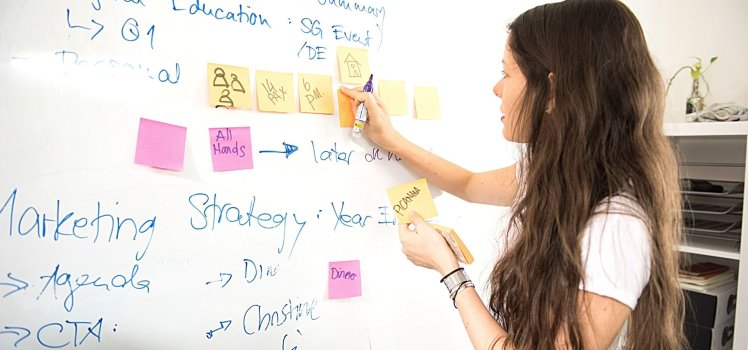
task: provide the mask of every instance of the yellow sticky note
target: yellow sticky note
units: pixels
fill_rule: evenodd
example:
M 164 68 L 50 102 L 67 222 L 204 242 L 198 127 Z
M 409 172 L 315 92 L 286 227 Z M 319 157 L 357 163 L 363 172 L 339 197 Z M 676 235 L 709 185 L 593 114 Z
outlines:
M 388 110 L 391 115 L 408 115 L 408 104 L 406 94 L 405 81 L 383 80 L 378 80 L 378 94 L 387 107 Z
M 448 227 L 432 223 L 428 223 L 433 227 L 440 232 L 447 242 L 454 253 L 458 261 L 465 264 L 471 264 L 474 260 L 474 258 L 468 249 L 454 230 Z
M 428 219 L 437 216 L 437 213 L 433 199 L 425 179 L 417 180 L 390 188 L 387 191 L 391 206 L 399 222 L 404 223 L 409 223 L 408 212 L 415 211 L 425 219 Z
M 438 91 L 436 87 L 430 87 L 418 86 L 414 88 L 415 108 L 417 119 L 440 119 L 440 108 L 439 104 Z
M 259 111 L 278 112 L 295 112 L 295 101 L 293 83 L 293 74 L 289 73 L 266 71 L 257 70 L 256 73 L 256 85 Z
M 349 127 L 353 127 L 355 117 L 354 116 L 352 105 L 353 99 L 344 94 L 338 89 L 338 98 L 339 124 L 341 128 Z
M 332 114 L 334 113 L 332 86 L 332 77 L 323 75 L 306 74 L 300 73 L 298 80 L 299 102 L 300 112 L 305 113 Z
M 337 47 L 337 53 L 340 77 L 342 83 L 357 84 L 363 85 L 368 79 L 370 75 L 370 70 L 368 58 L 368 50 L 348 47 Z
M 248 68 L 227 65 L 208 63 L 208 74 L 209 96 L 211 105 L 217 107 L 252 109 L 252 103 L 250 87 L 249 72 Z

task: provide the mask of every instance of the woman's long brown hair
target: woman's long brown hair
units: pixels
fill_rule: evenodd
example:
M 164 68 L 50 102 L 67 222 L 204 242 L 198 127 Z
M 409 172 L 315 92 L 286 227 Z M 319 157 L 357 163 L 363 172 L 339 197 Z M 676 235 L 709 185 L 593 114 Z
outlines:
M 492 271 L 490 309 L 508 333 L 504 343 L 520 349 L 555 349 L 558 334 L 563 334 L 568 347 L 583 349 L 578 285 L 585 283 L 580 243 L 583 230 L 599 205 L 615 195 L 628 195 L 640 205 L 639 215 L 648 227 L 651 247 L 651 275 L 628 321 L 627 349 L 682 349 L 683 296 L 677 281 L 679 255 L 677 248 L 681 233 L 681 205 L 676 157 L 663 131 L 664 100 L 662 79 L 651 57 L 639 22 L 625 5 L 617 1 L 568 1 L 535 7 L 521 15 L 510 24 L 508 46 L 527 80 L 526 90 L 522 99 L 515 135 L 524 135 L 527 140 L 524 159 L 519 167 L 524 184 L 511 213 L 509 246 Z

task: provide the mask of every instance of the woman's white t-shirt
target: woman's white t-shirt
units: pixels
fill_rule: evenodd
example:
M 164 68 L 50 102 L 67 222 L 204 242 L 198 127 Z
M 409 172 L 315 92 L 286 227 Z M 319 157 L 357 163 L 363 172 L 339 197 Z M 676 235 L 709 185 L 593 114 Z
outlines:
M 642 218 L 640 206 L 632 199 L 623 195 L 619 195 L 611 198 L 598 206 L 596 212 L 585 227 L 581 244 L 581 257 L 585 272 L 584 283 L 580 283 L 580 289 L 614 299 L 626 305 L 632 310 L 636 307 L 637 301 L 649 279 L 651 263 L 651 253 L 649 232 Z M 626 324 L 608 349 L 619 349 L 623 346 L 627 325 Z

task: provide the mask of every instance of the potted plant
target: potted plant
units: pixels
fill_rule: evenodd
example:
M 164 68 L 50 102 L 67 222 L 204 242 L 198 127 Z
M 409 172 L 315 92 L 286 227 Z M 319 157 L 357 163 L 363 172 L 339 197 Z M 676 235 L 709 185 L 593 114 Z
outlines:
M 719 58 L 716 56 L 712 56 L 707 67 L 702 67 L 702 60 L 698 57 L 694 57 L 695 61 L 694 64 L 680 67 L 669 80 L 667 86 L 666 91 L 666 95 L 673 81 L 678 75 L 681 72 L 689 69 L 692 80 L 692 90 L 690 95 L 687 100 L 686 109 L 686 114 L 702 111 L 704 107 L 704 95 L 701 94 L 699 81 L 701 80 L 707 85 L 707 96 L 709 93 L 709 85 L 704 76 L 704 74 L 708 68 Z

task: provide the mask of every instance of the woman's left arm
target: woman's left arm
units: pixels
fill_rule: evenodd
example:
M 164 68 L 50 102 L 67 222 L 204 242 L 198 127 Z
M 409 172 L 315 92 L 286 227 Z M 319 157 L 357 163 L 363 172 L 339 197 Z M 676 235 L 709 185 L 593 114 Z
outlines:
M 617 300 L 590 292 L 580 291 L 578 303 L 583 340 L 586 349 L 607 349 L 619 332 L 630 313 L 629 307 Z M 403 252 L 411 262 L 419 266 L 435 270 L 442 276 L 458 268 L 459 263 L 441 234 L 426 222 L 416 213 L 411 213 L 409 217 L 415 229 L 410 229 L 409 224 L 399 224 L 399 233 Z M 456 295 L 455 303 L 472 344 L 475 350 L 502 349 L 506 332 L 493 317 L 474 288 L 465 288 Z M 563 334 L 558 334 L 556 348 L 562 349 L 569 348 Z
M 454 254 L 441 234 L 434 228 L 427 223 L 416 213 L 410 213 L 409 217 L 414 229 L 410 229 L 409 224 L 403 222 L 399 226 L 399 232 L 403 252 L 410 261 L 416 265 L 436 270 L 442 277 L 460 267 Z M 458 309 L 464 326 L 475 349 L 488 349 L 494 340 L 504 337 L 506 333 L 499 325 L 485 306 L 474 288 L 465 288 L 458 293 L 455 298 L 455 305 Z M 499 350 L 502 347 L 494 347 Z

